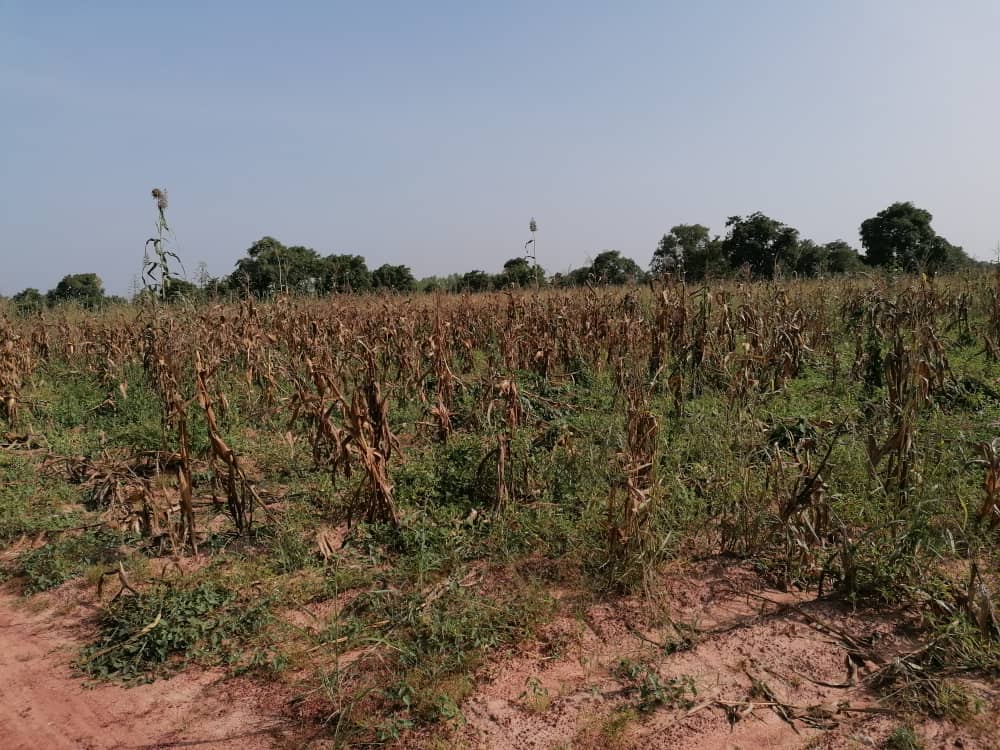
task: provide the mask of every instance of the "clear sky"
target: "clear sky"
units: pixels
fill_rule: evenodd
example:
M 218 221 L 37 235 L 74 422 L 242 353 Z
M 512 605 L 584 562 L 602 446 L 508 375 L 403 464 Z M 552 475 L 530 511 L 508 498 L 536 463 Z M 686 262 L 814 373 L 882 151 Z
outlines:
M 989 258 L 1000 236 L 1000 6 L 998 0 L 789 0 L 653 2 L 210 2 L 0 1 L 0 293 L 52 288 L 65 273 L 97 271 L 110 293 L 126 293 L 140 268 L 144 241 L 153 232 L 152 186 L 169 189 L 171 221 L 189 274 L 203 260 L 214 275 L 226 274 L 251 243 L 264 235 L 330 252 L 360 252 L 372 268 L 385 262 L 409 264 L 417 277 L 475 269 L 498 271 L 505 260 L 520 253 L 531 215 L 537 217 L 539 262 L 551 272 L 581 265 L 602 249 L 617 249 L 646 266 L 660 236 L 676 223 L 704 223 L 721 235 L 727 216 L 761 210 L 820 242 L 843 238 L 857 246 L 859 223 L 896 200 L 910 200 L 933 213 L 935 230 L 977 258 Z

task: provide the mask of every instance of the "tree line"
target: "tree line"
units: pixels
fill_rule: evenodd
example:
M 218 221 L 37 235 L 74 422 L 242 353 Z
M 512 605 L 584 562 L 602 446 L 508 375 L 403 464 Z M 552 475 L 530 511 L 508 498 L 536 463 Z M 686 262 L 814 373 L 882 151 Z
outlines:
M 499 273 L 477 270 L 417 280 L 408 266 L 385 264 L 370 270 L 364 257 L 356 254 L 333 254 L 324 256 L 308 246 L 286 246 L 271 236 L 254 242 L 229 275 L 218 279 L 205 276 L 197 284 L 181 278 L 170 278 L 167 299 L 242 297 L 252 295 L 259 298 L 281 293 L 314 294 L 433 291 L 476 292 L 522 287 L 636 283 L 668 274 L 690 281 L 738 276 L 756 279 L 795 275 L 802 277 L 858 273 L 870 267 L 908 272 L 949 272 L 977 264 L 961 249 L 937 234 L 931 225 L 932 214 L 908 202 L 895 203 L 859 225 L 863 255 L 842 239 L 824 244 L 801 238 L 798 230 L 760 212 L 728 218 L 724 235 L 714 235 L 702 224 L 678 224 L 660 238 L 646 271 L 616 250 L 601 251 L 588 264 L 567 272 L 549 275 L 528 256 L 508 259 Z M 67 275 L 47 294 L 31 287 L 12 296 L 13 303 L 26 313 L 64 302 L 74 302 L 86 308 L 96 308 L 121 299 L 106 296 L 100 278 L 93 273 Z

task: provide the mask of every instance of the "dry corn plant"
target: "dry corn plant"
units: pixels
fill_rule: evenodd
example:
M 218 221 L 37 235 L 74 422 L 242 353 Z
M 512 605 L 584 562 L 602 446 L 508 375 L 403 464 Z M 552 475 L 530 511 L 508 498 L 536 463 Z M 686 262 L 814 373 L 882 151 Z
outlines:
M 181 338 L 172 320 L 163 323 L 159 321 L 148 324 L 144 331 L 145 349 L 143 361 L 147 372 L 161 401 L 165 443 L 167 430 L 173 430 L 176 436 L 178 449 L 174 463 L 180 497 L 181 527 L 177 536 L 181 539 L 187 539 L 193 552 L 197 555 L 197 545 L 194 512 L 190 446 L 187 411 L 189 404 L 181 389 L 182 367 L 180 355 Z
M 984 466 L 984 476 L 983 485 L 984 497 L 977 516 L 979 522 L 987 522 L 990 529 L 995 529 L 1000 522 L 1000 437 L 990 442 L 983 442 L 976 445 L 982 457 L 978 462 Z
M 6 318 L 0 317 L 0 404 L 3 408 L 3 414 L 10 428 L 17 427 L 20 392 L 24 375 L 31 370 L 31 352 L 26 343 Z
M 686 286 L 681 282 L 666 284 L 664 288 L 658 291 L 655 300 L 655 311 L 650 322 L 650 353 L 648 361 L 648 369 L 650 380 L 655 382 L 663 370 L 667 368 L 671 361 L 683 363 L 686 358 L 688 347 L 688 334 L 686 327 L 688 316 Z
M 388 412 L 388 400 L 381 392 L 374 352 L 368 348 L 365 358 L 365 375 L 361 387 L 356 389 L 350 404 L 340 397 L 345 431 L 347 435 L 345 444 L 354 461 L 360 464 L 364 472 L 364 481 L 360 485 L 349 515 L 349 523 L 358 510 L 362 510 L 366 521 L 388 523 L 394 526 L 399 524 L 393 497 L 393 487 L 388 474 L 387 463 L 395 446 L 398 450 L 398 441 L 389 429 Z
M 648 399 L 641 386 L 634 382 L 626 390 L 627 404 L 624 442 L 616 457 L 621 480 L 612 484 L 608 499 L 607 516 L 608 550 L 611 569 L 617 574 L 625 567 L 637 562 L 649 547 L 646 531 L 653 504 L 653 495 L 656 484 L 656 448 L 659 431 L 657 419 L 650 410 Z
M 834 433 L 825 454 L 815 467 L 813 459 L 815 441 L 811 439 L 800 439 L 789 457 L 781 449 L 775 448 L 765 488 L 770 489 L 777 512 L 775 530 L 783 542 L 785 588 L 791 586 L 791 573 L 815 570 L 819 565 L 818 555 L 833 537 L 834 526 L 827 494 L 828 486 L 823 477 L 836 444 L 846 422 L 842 422 Z M 793 475 L 789 479 L 789 469 Z
M 485 421 L 488 426 L 492 424 L 492 415 L 498 403 L 503 407 L 503 425 L 496 435 L 497 446 L 485 456 L 477 468 L 476 475 L 480 477 L 491 458 L 495 458 L 496 477 L 495 506 L 500 509 L 506 505 L 514 494 L 520 494 L 515 485 L 511 452 L 513 440 L 524 419 L 524 411 L 519 390 L 513 376 L 502 378 L 495 378 L 491 388 L 491 396 L 485 411 Z M 526 492 L 528 488 L 527 463 L 525 461 L 522 491 Z
M 451 357 L 449 336 L 446 329 L 451 325 L 443 323 L 440 314 L 435 317 L 435 330 L 428 340 L 430 367 L 421 379 L 425 380 L 429 375 L 433 375 L 435 394 L 435 402 L 429 411 L 434 420 L 437 440 L 445 443 L 452 430 L 451 411 L 456 384 L 462 384 L 452 370 L 450 364 Z M 422 399 L 425 398 L 423 386 L 419 391 Z
M 904 500 L 910 488 L 910 472 L 914 462 L 917 419 L 921 406 L 927 399 L 928 387 L 926 362 L 918 357 L 911 348 L 905 345 L 902 335 L 897 331 L 894 337 L 893 345 L 885 357 L 885 380 L 887 388 L 886 407 L 889 413 L 889 435 L 883 440 L 877 440 L 874 434 L 868 434 L 866 441 L 867 451 L 873 473 L 877 471 L 882 461 L 886 459 L 886 466 L 881 476 L 883 490 L 896 492 Z
M 239 534 L 246 534 L 251 530 L 255 505 L 260 502 L 256 490 L 249 481 L 237 455 L 222 437 L 215 412 L 215 401 L 211 396 L 210 384 L 218 366 L 216 365 L 209 369 L 203 363 L 200 351 L 195 351 L 195 374 L 198 402 L 204 414 L 209 435 L 210 449 L 210 464 L 214 473 L 225 489 L 228 512 Z M 221 462 L 225 468 L 219 473 L 216 462 Z
M 1000 266 L 997 267 L 993 275 L 993 284 L 986 289 L 988 318 L 983 333 L 986 355 L 992 362 L 1000 361 Z
M 328 403 L 328 395 L 333 389 L 327 375 L 315 366 L 309 357 L 305 356 L 305 363 L 309 378 L 313 383 L 314 391 L 307 385 L 305 380 L 290 366 L 285 369 L 284 377 L 293 385 L 295 392 L 290 398 L 291 412 L 287 426 L 289 434 L 300 419 L 304 419 L 310 427 L 311 433 L 312 458 L 316 468 L 330 465 L 332 477 L 335 481 L 341 463 L 345 464 L 349 477 L 349 465 L 350 457 L 345 452 L 343 431 L 333 423 L 332 416 L 337 406 L 336 402 Z
M 272 408 L 276 404 L 278 387 L 275 380 L 274 347 L 279 343 L 276 334 L 262 324 L 258 307 L 251 297 L 240 303 L 237 317 L 233 324 L 234 338 L 239 347 L 239 357 L 243 364 L 247 401 L 252 403 L 255 397 L 261 409 L 265 411 Z
M 354 465 L 361 466 L 363 476 L 348 510 L 348 523 L 352 524 L 355 516 L 362 516 L 369 523 L 379 522 L 399 526 L 387 464 L 394 449 L 398 450 L 398 441 L 389 428 L 388 398 L 382 394 L 375 352 L 360 342 L 363 348 L 364 373 L 350 400 L 344 395 L 329 373 L 307 359 L 307 365 L 314 384 L 315 393 L 308 392 L 300 378 L 294 378 L 297 394 L 294 398 L 293 422 L 299 413 L 306 411 L 314 425 L 313 442 L 314 461 L 328 465 L 334 481 L 339 474 L 350 480 Z M 338 414 L 340 425 L 334 422 L 334 414 Z

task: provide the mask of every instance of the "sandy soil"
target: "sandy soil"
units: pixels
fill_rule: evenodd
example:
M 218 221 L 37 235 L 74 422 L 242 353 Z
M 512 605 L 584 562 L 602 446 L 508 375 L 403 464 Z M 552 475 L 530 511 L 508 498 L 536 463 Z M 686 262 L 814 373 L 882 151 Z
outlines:
M 406 736 L 396 747 L 468 750 L 690 750 L 879 748 L 905 718 L 879 712 L 878 697 L 864 687 L 864 676 L 878 666 L 870 663 L 849 677 L 843 633 L 888 659 L 913 647 L 898 613 L 859 613 L 840 605 L 769 589 L 752 571 L 732 561 L 716 560 L 665 572 L 653 596 L 596 604 L 574 603 L 571 592 L 557 592 L 562 614 L 546 627 L 540 638 L 495 656 L 478 675 L 476 691 L 460 706 L 464 719 Z M 92 628 L 97 605 L 81 585 L 72 584 L 25 600 L 12 589 L 0 587 L 0 750 L 145 750 L 173 748 L 268 750 L 317 747 L 322 735 L 304 717 L 294 718 L 275 685 L 224 677 L 221 672 L 191 669 L 170 679 L 130 688 L 104 684 L 89 686 L 69 666 Z M 1000 694 L 995 685 L 974 685 L 983 702 L 983 712 L 967 726 L 921 719 L 916 726 L 927 748 L 1000 749 L 997 734 Z M 661 706 L 645 713 L 634 711 L 639 698 L 619 669 L 622 658 L 650 666 L 664 685 L 673 679 L 690 680 L 697 690 L 688 704 Z M 300 613 L 304 628 L 329 619 L 337 603 L 325 602 Z M 676 650 L 662 647 L 687 635 L 692 641 Z M 790 706 L 791 715 L 782 716 L 775 704 Z
M 628 600 L 588 607 L 584 612 L 554 621 L 539 642 L 493 662 L 484 672 L 478 690 L 461 706 L 467 723 L 433 739 L 448 746 L 479 750 L 547 750 L 613 748 L 637 750 L 842 749 L 880 747 L 905 718 L 883 713 L 877 697 L 858 680 L 878 666 L 870 663 L 849 680 L 844 642 L 816 625 L 813 616 L 856 639 L 875 644 L 873 650 L 888 659 L 912 648 L 898 617 L 853 613 L 843 606 L 768 589 L 753 573 L 735 563 L 714 561 L 692 569 L 676 571 L 664 578 L 662 595 L 655 602 Z M 651 665 L 662 682 L 688 677 L 697 688 L 690 707 L 660 707 L 647 713 L 624 712 L 639 701 L 615 668 L 623 658 Z M 998 699 L 990 686 L 981 686 L 984 705 L 980 719 L 967 726 L 924 720 L 916 725 L 926 747 L 977 750 L 1000 747 L 995 738 Z M 678 639 L 677 623 L 693 624 L 701 631 L 692 647 L 669 653 L 657 645 Z M 784 718 L 760 692 L 759 683 L 765 683 L 773 698 L 792 707 L 792 719 Z M 627 717 L 614 729 L 616 717 Z
M 87 607 L 78 601 L 66 601 L 66 591 L 57 598 L 36 597 L 29 601 L 8 590 L 0 589 L 0 748 L 6 750 L 125 750 L 178 748 L 264 750 L 296 746 L 285 739 L 290 729 L 281 717 L 265 708 L 269 702 L 263 689 L 246 680 L 223 680 L 220 672 L 189 670 L 168 680 L 127 688 L 104 684 L 90 686 L 70 669 L 88 619 Z

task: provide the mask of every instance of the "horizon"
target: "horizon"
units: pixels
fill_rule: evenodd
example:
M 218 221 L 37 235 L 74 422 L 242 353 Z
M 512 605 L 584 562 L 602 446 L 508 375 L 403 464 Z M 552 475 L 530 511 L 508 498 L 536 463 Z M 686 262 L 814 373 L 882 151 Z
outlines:
M 674 225 L 699 223 L 724 236 L 726 218 L 760 210 L 820 244 L 843 239 L 861 252 L 860 223 L 899 200 L 931 211 L 935 230 L 979 261 L 996 257 L 1000 162 L 994 134 L 1000 106 L 988 93 L 1000 88 L 1000 5 L 978 0 L 952 6 L 897 0 L 872 5 L 855 0 L 826 6 L 780 1 L 749 7 L 731 1 L 696 7 L 641 3 L 618 9 L 563 3 L 476 8 L 453 2 L 424 7 L 298 4 L 292 9 L 243 4 L 102 9 L 66 4 L 0 3 L 0 92 L 14 116 L 0 124 L 5 148 L 0 217 L 6 251 L 0 294 L 53 287 L 67 274 L 97 272 L 109 294 L 126 294 L 139 273 L 156 214 L 149 189 L 163 187 L 171 195 L 168 216 L 189 279 L 202 262 L 212 276 L 226 276 L 252 243 L 264 236 L 330 253 L 360 254 L 372 269 L 384 263 L 408 265 L 418 278 L 481 270 L 493 273 L 522 252 L 531 216 L 537 219 L 538 262 L 550 274 L 578 267 L 603 250 L 614 248 L 646 269 L 659 238 Z

